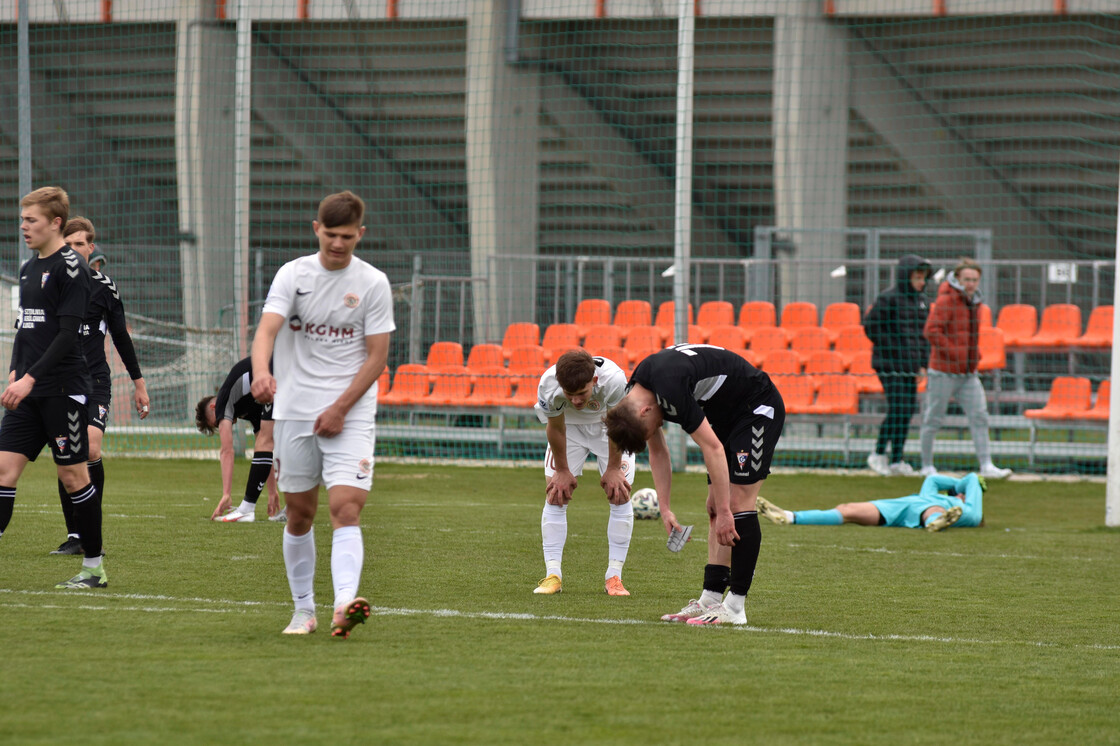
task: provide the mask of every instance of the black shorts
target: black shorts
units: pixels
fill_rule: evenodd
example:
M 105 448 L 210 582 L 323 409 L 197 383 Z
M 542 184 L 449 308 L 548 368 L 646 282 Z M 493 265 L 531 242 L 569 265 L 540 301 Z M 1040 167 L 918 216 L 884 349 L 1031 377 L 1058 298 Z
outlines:
M 272 412 L 272 402 L 259 405 L 259 414 L 255 412 L 249 414 L 245 418 L 252 426 L 254 434 L 259 433 L 262 422 L 269 422 L 273 421 Z
M 88 401 L 88 424 L 99 429 L 103 432 L 106 430 L 111 401 L 111 387 L 99 385 L 99 379 L 94 379 L 93 392 Z
M 16 409 L 7 411 L 0 423 L 0 451 L 19 453 L 34 462 L 45 444 L 49 445 L 56 465 L 74 465 L 88 461 L 88 440 L 87 436 L 88 416 L 87 404 L 79 402 L 68 396 L 26 397 Z
M 785 410 L 780 394 L 774 388 L 773 393 L 762 401 L 731 416 L 721 417 L 718 422 L 710 423 L 725 449 L 730 483 L 744 485 L 755 484 L 768 476 L 773 455 L 784 426 Z

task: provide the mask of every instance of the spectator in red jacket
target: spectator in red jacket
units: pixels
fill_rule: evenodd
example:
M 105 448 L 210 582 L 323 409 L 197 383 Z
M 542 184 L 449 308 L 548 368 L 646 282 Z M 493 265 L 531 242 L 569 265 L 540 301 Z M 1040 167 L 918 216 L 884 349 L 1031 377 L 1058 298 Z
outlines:
M 977 372 L 979 357 L 979 310 L 982 300 L 979 290 L 981 268 L 967 258 L 957 265 L 939 289 L 937 301 L 925 325 L 924 333 L 930 344 L 927 389 L 920 433 L 922 465 L 921 474 L 926 475 L 937 473 L 933 461 L 934 438 L 941 425 L 951 399 L 955 399 L 967 416 L 980 466 L 980 475 L 987 478 L 1006 478 L 1012 471 L 995 466 L 991 459 L 986 396 Z

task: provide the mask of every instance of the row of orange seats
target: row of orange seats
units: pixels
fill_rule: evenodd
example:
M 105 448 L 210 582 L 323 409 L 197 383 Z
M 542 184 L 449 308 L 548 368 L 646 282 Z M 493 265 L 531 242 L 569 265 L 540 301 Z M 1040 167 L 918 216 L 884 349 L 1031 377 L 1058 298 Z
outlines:
M 433 369 L 421 364 L 402 364 L 391 379 L 387 368 L 378 381 L 378 405 L 446 406 L 451 407 L 484 407 L 501 406 L 532 407 L 536 402 L 540 374 L 511 373 L 505 366 L 494 366 L 473 370 L 463 366 L 451 366 Z
M 1113 305 L 1097 306 L 1091 312 L 1086 327 L 1082 330 L 1082 315 L 1079 307 L 1072 304 L 1054 304 L 1044 307 L 1040 321 L 1037 309 L 1033 305 L 1019 304 L 1009 304 L 1001 308 L 995 325 L 1003 331 L 1006 347 L 1011 348 L 1073 348 L 1102 349 L 1111 348 L 1113 332 Z
M 1109 417 L 1110 395 L 1110 380 L 1104 380 L 1099 385 L 1095 402 L 1091 399 L 1091 383 L 1088 378 L 1071 376 L 1059 376 L 1052 381 L 1046 405 L 1042 408 L 1025 410 L 1023 414 L 1029 418 L 1055 420 L 1082 420 L 1107 421 Z

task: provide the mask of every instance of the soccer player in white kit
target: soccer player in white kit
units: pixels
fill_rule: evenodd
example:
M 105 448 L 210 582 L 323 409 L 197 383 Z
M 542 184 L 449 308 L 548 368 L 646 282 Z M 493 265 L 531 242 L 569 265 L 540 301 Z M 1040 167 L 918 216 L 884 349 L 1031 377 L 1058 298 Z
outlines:
M 545 455 L 546 496 L 541 525 L 546 574 L 533 592 L 539 594 L 560 594 L 562 587 L 562 557 L 567 535 L 566 511 L 589 453 L 596 455 L 601 477 L 600 481 L 610 505 L 607 533 L 609 548 L 604 590 L 611 596 L 630 596 L 621 581 L 621 571 L 627 556 L 633 528 L 633 510 L 630 500 L 630 487 L 633 483 L 635 454 L 620 451 L 608 440 L 602 416 L 622 399 L 626 390 L 626 375 L 614 362 L 602 357 L 593 357 L 582 349 L 567 351 L 541 376 L 536 407 L 539 416 L 545 419 L 548 444 Z
M 252 346 L 252 396 L 262 403 L 273 402 L 274 442 L 279 487 L 285 494 L 288 519 L 283 538 L 283 556 L 296 611 L 284 634 L 309 634 L 317 628 L 313 590 L 316 556 L 313 532 L 320 483 L 327 488 L 333 537 L 330 563 L 335 597 L 331 636 L 347 639 L 352 628 L 370 616 L 369 603 L 357 593 L 365 553 L 358 521 L 372 483 L 377 381 L 386 364 L 391 332 L 395 330 L 390 285 L 386 275 L 353 254 L 364 233 L 364 202 L 350 191 L 327 196 L 321 203 L 313 228 L 319 242 L 319 253 L 294 260 L 281 267 L 271 285 Z

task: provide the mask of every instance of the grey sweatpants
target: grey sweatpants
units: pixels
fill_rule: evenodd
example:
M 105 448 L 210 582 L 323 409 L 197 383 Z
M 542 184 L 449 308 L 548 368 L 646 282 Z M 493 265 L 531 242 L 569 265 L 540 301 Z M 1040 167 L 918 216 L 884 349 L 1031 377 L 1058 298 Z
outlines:
M 935 435 L 942 423 L 951 399 L 955 399 L 967 417 L 979 463 L 982 467 L 991 462 L 991 456 L 988 430 L 989 422 L 985 393 L 977 374 L 948 374 L 929 369 L 920 433 L 922 467 L 934 466 L 933 451 Z

